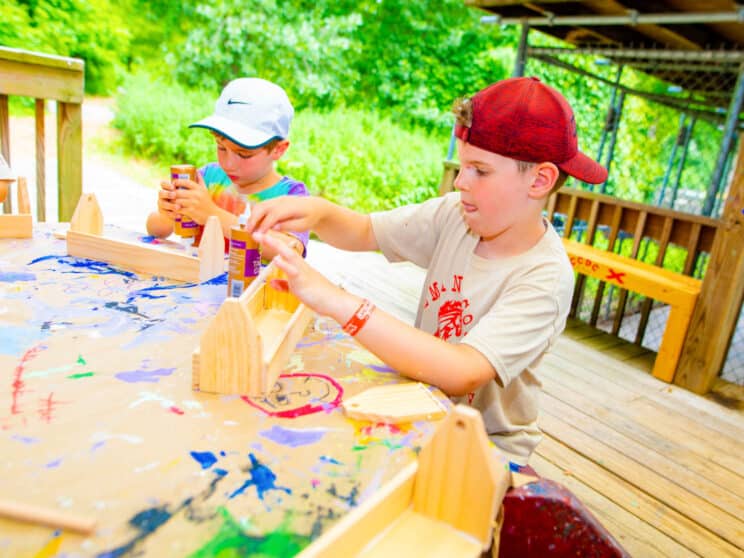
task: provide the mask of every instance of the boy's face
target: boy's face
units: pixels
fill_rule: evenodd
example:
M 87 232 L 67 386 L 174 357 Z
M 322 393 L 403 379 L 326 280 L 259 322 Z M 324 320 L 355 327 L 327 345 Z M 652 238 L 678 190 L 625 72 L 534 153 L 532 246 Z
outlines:
M 240 187 L 248 187 L 258 182 L 273 170 L 275 161 L 279 159 L 286 149 L 288 143 L 285 139 L 268 147 L 262 147 L 254 149 L 248 149 L 240 146 L 226 138 L 216 134 L 214 134 L 217 148 L 218 162 L 233 183 Z
M 519 229 L 522 225 L 533 213 L 531 209 L 535 201 L 530 189 L 535 179 L 535 168 L 520 173 L 517 161 L 479 148 L 459 140 L 457 141 L 460 164 L 460 170 L 453 185 L 461 192 L 461 206 L 464 220 L 473 232 L 485 240 L 494 238 L 513 228 Z

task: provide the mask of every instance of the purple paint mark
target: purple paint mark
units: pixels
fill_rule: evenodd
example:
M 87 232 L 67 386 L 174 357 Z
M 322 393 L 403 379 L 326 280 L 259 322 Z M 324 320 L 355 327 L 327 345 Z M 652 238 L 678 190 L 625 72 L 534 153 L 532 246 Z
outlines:
M 12 439 L 28 445 L 37 443 L 41 440 L 39 438 L 23 436 L 19 435 L 15 435 L 11 436 L 11 440 Z
M 62 461 L 62 458 L 58 458 L 46 464 L 45 467 L 49 469 L 57 468 L 61 465 Z
M 102 440 L 95 443 L 91 446 L 90 452 L 92 453 L 96 451 L 102 447 L 106 444 L 106 440 Z
M 175 368 L 159 368 L 161 369 L 149 370 L 135 370 L 122 372 L 115 374 L 115 377 L 121 380 L 131 383 L 144 382 L 157 383 L 161 377 L 170 376 L 175 370 Z
M 273 471 L 263 464 L 258 461 L 252 452 L 249 456 L 251 463 L 251 467 L 250 472 L 251 478 L 245 482 L 228 497 L 231 499 L 242 494 L 249 486 L 255 486 L 258 496 L 262 501 L 264 498 L 264 493 L 270 490 L 281 490 L 290 495 L 292 491 L 288 488 L 275 485 L 276 476 Z
M 11 282 L 28 281 L 32 281 L 36 279 L 36 275 L 32 273 L 18 272 L 0 272 L 0 282 Z
M 193 459 L 200 463 L 202 470 L 207 469 L 217 462 L 217 457 L 211 452 L 199 452 L 193 451 L 189 453 Z
M 378 372 L 383 373 L 392 373 L 397 374 L 397 372 L 393 369 L 388 366 L 384 365 L 367 364 L 366 366 Z
M 296 447 L 315 443 L 322 439 L 326 432 L 324 429 L 313 428 L 311 429 L 302 429 L 284 428 L 275 424 L 271 429 L 262 431 L 258 434 L 279 444 L 291 447 Z

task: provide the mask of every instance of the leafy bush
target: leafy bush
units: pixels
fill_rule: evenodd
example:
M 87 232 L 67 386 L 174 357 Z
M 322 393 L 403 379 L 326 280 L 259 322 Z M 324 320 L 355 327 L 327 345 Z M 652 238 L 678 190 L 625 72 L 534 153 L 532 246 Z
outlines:
M 290 136 L 292 143 L 287 155 L 280 161 L 279 170 L 305 182 L 310 190 L 342 204 L 364 211 L 377 210 L 426 199 L 436 194 L 441 173 L 441 162 L 446 149 L 448 135 L 431 133 L 418 129 L 407 129 L 375 111 L 363 111 L 356 109 L 338 108 L 325 113 L 307 109 L 297 112 Z M 119 92 L 114 126 L 122 130 L 124 142 L 132 152 L 156 159 L 165 167 L 175 162 L 191 162 L 198 166 L 217 159 L 212 135 L 201 129 L 189 129 L 188 125 L 212 112 L 218 92 L 192 90 L 141 74 L 128 79 Z

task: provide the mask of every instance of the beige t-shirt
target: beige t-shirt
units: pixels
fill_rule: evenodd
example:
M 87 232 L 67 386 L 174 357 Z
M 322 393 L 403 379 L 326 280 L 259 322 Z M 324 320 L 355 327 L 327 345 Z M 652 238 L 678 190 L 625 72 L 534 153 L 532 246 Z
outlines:
M 470 231 L 461 216 L 459 193 L 455 192 L 420 204 L 372 214 L 372 225 L 379 246 L 389 261 L 409 261 L 428 269 L 419 304 L 416 326 L 451 343 L 467 343 L 482 353 L 493 366 L 496 378 L 468 396 L 455 398 L 456 402 L 468 403 L 481 411 L 489 437 L 515 462 L 524 465 L 542 437 L 537 426 L 538 397 L 541 386 L 536 370 L 544 355 L 564 328 L 572 297 L 574 274 L 561 240 L 551 225 L 546 222 L 546 232 L 537 244 L 522 254 L 498 260 L 485 259 L 473 253 L 480 239 Z

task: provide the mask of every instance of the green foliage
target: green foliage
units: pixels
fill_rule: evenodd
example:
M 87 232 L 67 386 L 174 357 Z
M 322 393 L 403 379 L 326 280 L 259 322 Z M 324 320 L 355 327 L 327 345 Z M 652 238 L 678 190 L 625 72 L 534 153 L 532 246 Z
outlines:
M 362 211 L 371 211 L 424 200 L 436 194 L 441 171 L 441 162 L 447 136 L 407 129 L 373 110 L 338 108 L 326 113 L 308 109 L 298 112 L 292 126 L 290 149 L 278 166 L 278 170 L 305 182 L 312 192 Z M 157 159 L 164 168 L 173 163 L 186 162 L 201 165 L 216 160 L 215 144 L 211 135 L 202 129 L 188 129 L 189 124 L 211 113 L 217 92 L 196 91 L 141 74 L 126 81 L 120 92 L 114 126 L 122 131 L 125 142 L 133 152 Z
M 116 84 L 121 60 L 129 48 L 129 32 L 122 13 L 114 4 L 107 0 L 38 0 L 32 1 L 4 0 L 0 30 L 0 45 L 85 59 L 86 92 L 91 93 L 107 93 L 113 90 Z

